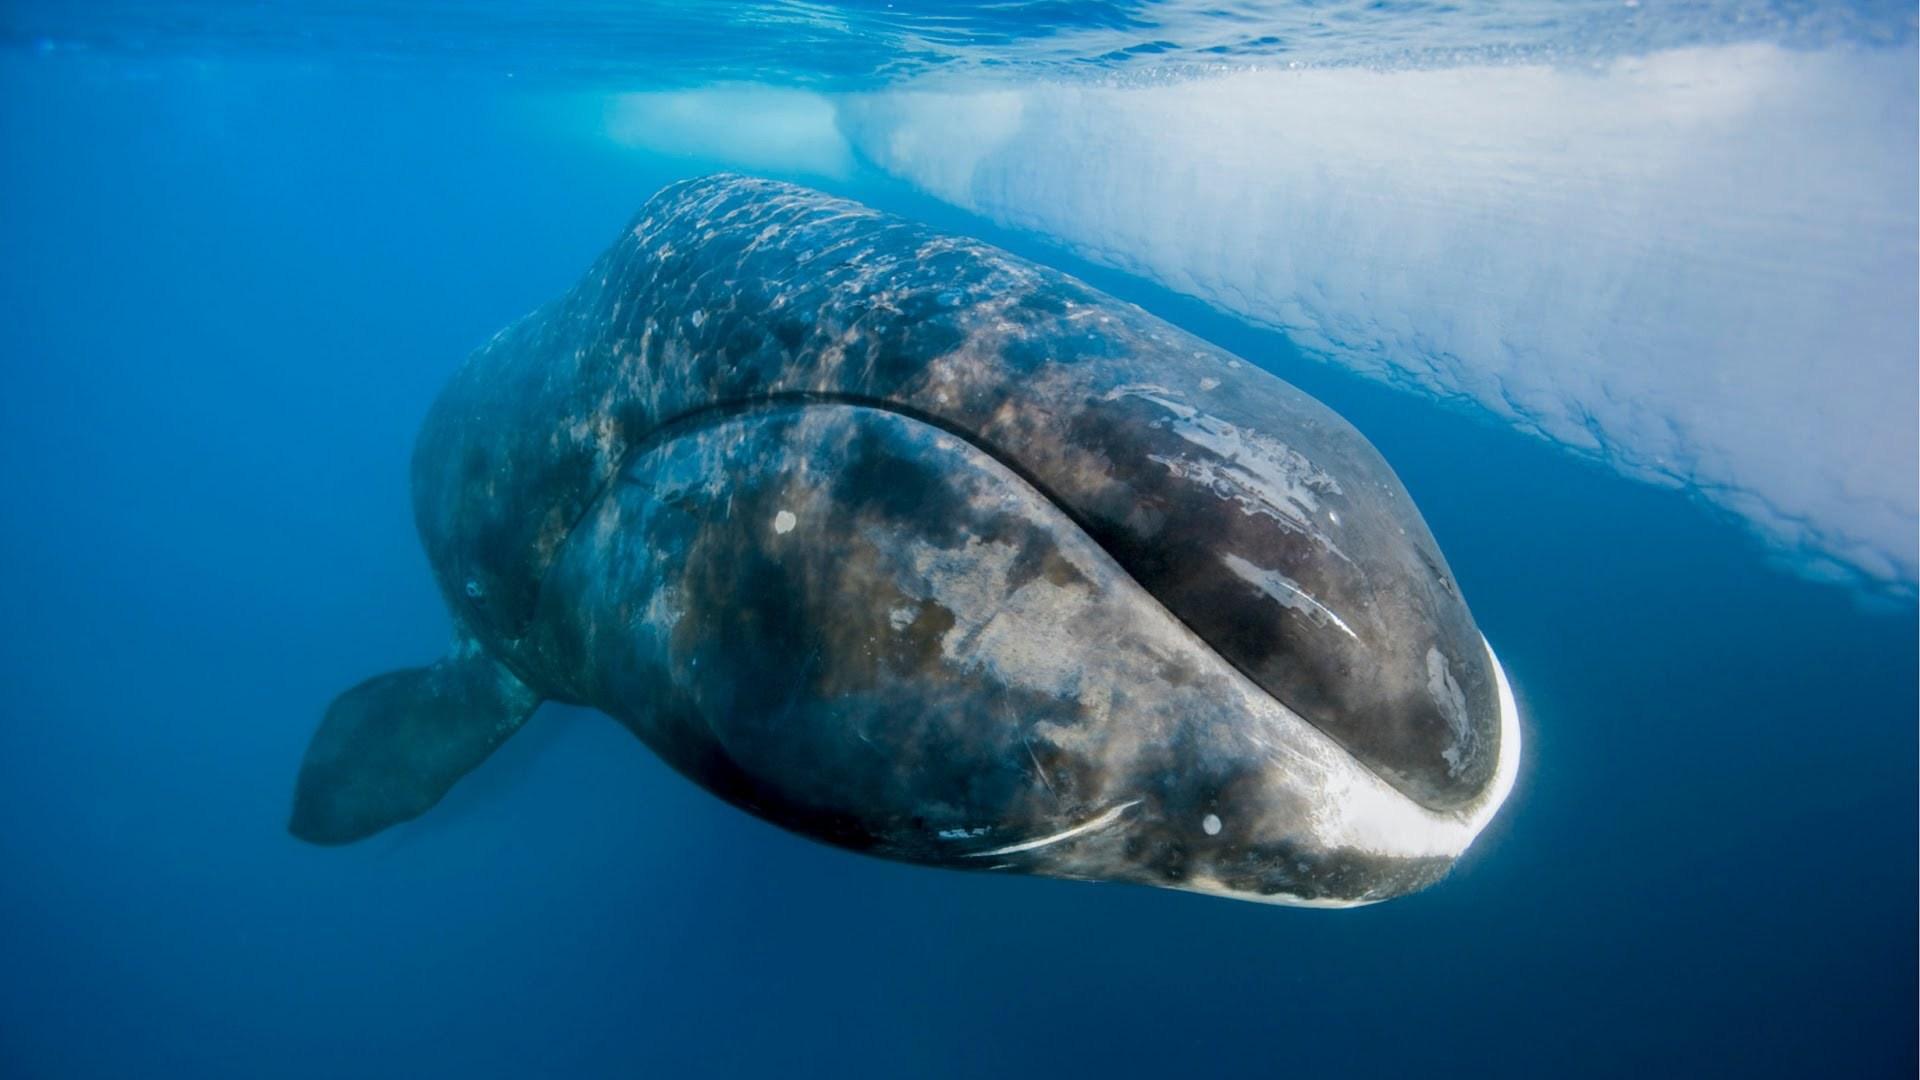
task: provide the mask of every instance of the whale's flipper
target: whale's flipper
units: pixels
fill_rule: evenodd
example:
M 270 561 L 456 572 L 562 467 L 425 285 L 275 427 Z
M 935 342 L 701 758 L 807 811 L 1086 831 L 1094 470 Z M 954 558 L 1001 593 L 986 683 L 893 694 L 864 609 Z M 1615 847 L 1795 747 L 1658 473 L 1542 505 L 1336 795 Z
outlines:
M 539 704 L 539 696 L 475 642 L 465 641 L 430 667 L 405 669 L 373 677 L 335 698 L 307 749 L 297 783 L 289 829 L 296 837 L 318 844 L 341 844 L 361 839 L 424 813 L 525 722 Z

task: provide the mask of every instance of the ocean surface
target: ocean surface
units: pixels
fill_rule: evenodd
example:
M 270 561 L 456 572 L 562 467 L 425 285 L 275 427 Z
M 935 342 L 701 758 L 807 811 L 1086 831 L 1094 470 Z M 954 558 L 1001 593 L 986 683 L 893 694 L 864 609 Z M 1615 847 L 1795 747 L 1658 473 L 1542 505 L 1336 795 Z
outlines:
M 648 4 L 12 3 L 0 4 L 0 454 L 7 490 L 0 530 L 0 1077 L 1912 1076 L 1916 1070 L 1915 31 L 1912 5 L 1793 3 Z M 331 697 L 371 674 L 437 656 L 449 625 L 412 527 L 407 462 L 419 420 L 463 355 L 573 281 L 659 185 L 725 167 L 794 179 L 991 242 L 1080 276 L 1290 379 L 1356 424 L 1391 462 L 1425 515 L 1522 704 L 1527 752 L 1513 798 L 1448 879 L 1421 894 L 1354 911 L 1291 910 L 1149 889 L 941 872 L 861 858 L 786 834 L 699 791 L 603 715 L 550 705 L 429 815 L 353 847 L 314 849 L 286 833 L 293 776 Z

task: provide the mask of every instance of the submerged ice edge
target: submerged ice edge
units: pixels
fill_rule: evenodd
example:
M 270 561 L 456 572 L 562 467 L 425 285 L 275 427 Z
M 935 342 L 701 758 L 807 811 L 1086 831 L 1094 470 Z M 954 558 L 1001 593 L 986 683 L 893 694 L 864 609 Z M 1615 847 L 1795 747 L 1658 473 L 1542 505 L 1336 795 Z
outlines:
M 1288 337 L 1321 358 L 1413 391 L 1474 404 L 1505 422 L 1649 482 L 1686 487 L 1744 519 L 1802 572 L 1908 598 L 1915 584 L 1915 82 L 1912 50 L 1803 52 L 1745 45 L 1669 51 L 1593 67 L 1493 66 L 1390 72 L 1356 70 L 1248 71 L 1148 85 L 1027 83 L 830 96 L 736 87 L 616 98 L 609 111 L 609 133 L 625 142 L 758 169 L 847 177 L 864 162 L 960 208 L 1060 242 L 1090 260 L 1136 274 Z M 780 115 L 785 141 L 754 137 Z
M 841 102 L 841 128 L 866 160 L 936 196 L 999 223 L 1053 237 L 1091 260 L 1138 274 L 1291 338 L 1308 350 L 1366 374 L 1441 397 L 1470 400 L 1510 423 L 1650 481 L 1687 486 L 1745 519 L 1813 576 L 1847 578 L 1902 596 L 1914 593 L 1915 570 L 1915 83 L 1912 51 L 1796 53 L 1750 45 L 1666 52 L 1589 69 L 1513 66 L 1394 72 L 1247 72 L 1149 87 L 1030 87 L 866 95 Z

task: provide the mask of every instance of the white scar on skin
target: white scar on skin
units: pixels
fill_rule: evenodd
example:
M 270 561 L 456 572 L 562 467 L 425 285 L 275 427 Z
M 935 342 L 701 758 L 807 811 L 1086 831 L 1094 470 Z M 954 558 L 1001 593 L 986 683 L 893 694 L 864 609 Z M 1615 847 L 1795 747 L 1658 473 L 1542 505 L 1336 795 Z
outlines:
M 1115 806 L 1088 821 L 1051 835 L 986 851 L 970 853 L 965 857 L 975 858 L 1000 856 L 1032 850 L 1058 843 L 1101 828 L 1118 819 L 1125 811 L 1139 804 L 1142 800 L 1136 799 Z
M 1222 561 L 1233 573 L 1261 590 L 1284 607 L 1305 612 L 1314 622 L 1320 622 L 1322 617 L 1357 642 L 1360 638 L 1345 621 L 1292 580 L 1277 572 L 1260 567 L 1230 552 L 1222 557 Z

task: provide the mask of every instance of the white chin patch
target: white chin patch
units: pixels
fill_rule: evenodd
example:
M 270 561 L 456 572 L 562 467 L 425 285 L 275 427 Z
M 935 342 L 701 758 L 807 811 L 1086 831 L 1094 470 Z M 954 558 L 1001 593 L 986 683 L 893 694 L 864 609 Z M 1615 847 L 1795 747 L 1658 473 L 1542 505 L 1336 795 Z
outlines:
M 1484 828 L 1507 798 L 1516 780 L 1521 755 L 1522 737 L 1517 706 L 1507 677 L 1497 657 L 1483 636 L 1496 681 L 1500 714 L 1500 746 L 1495 773 L 1478 809 L 1469 842 Z
M 1478 799 L 1454 811 L 1435 811 L 1414 802 L 1342 752 L 1344 768 L 1329 769 L 1317 792 L 1318 809 L 1310 825 L 1311 842 L 1322 851 L 1350 850 L 1387 858 L 1458 858 L 1489 823 L 1512 790 L 1519 768 L 1522 738 L 1517 707 L 1505 673 L 1489 643 L 1487 652 L 1496 683 L 1499 714 L 1499 747 L 1495 770 Z M 1189 891 L 1249 901 L 1292 906 L 1327 908 L 1357 907 L 1391 898 L 1392 894 L 1356 900 L 1307 898 L 1238 890 L 1208 878 L 1197 877 L 1177 887 Z

